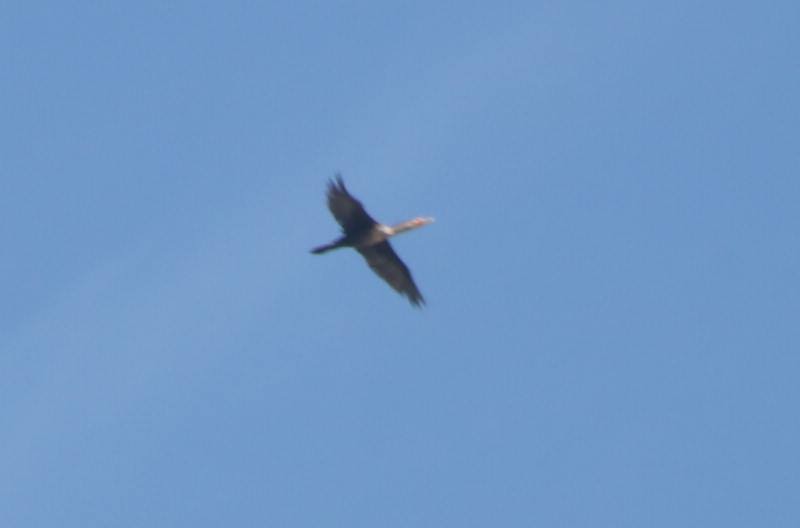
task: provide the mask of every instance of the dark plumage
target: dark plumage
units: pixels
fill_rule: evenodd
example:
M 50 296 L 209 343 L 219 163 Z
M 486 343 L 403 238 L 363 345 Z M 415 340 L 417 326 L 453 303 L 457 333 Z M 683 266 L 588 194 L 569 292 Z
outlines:
M 393 226 L 389 226 L 376 222 L 366 211 L 360 202 L 348 192 L 341 177 L 337 175 L 328 185 L 327 195 L 328 207 L 342 229 L 343 235 L 334 241 L 310 250 L 315 254 L 319 254 L 342 247 L 353 247 L 365 258 L 371 269 L 397 291 L 406 296 L 413 305 L 418 307 L 426 302 L 415 284 L 408 268 L 397 255 L 387 240 L 392 236 L 431 223 L 433 218 L 421 217 Z

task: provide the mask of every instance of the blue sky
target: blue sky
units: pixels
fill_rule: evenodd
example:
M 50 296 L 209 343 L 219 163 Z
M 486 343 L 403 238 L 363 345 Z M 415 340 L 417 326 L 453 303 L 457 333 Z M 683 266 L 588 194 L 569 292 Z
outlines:
M 800 43 L 797 2 L 621 2 L 377 3 L 138 2 L 134 5 L 13 1 L 0 16 L 0 183 L 0 291 L 0 524 L 7 526 L 753 526 L 794 527 L 800 523 L 799 327 L 800 299 Z M 390 223 L 432 214 L 437 223 L 396 240 L 395 248 L 412 269 L 429 306 L 417 311 L 373 275 L 354 251 L 311 256 L 307 249 L 336 237 L 337 227 L 324 205 L 325 181 L 338 170 L 375 218 Z

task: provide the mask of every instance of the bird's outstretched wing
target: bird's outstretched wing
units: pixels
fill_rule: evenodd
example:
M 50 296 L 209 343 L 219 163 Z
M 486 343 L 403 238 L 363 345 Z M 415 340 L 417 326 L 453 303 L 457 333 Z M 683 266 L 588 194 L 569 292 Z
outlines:
M 408 268 L 394 251 L 387 240 L 374 245 L 356 248 L 364 257 L 373 271 L 383 279 L 398 292 L 406 296 L 413 305 L 418 307 L 426 302 L 415 284 Z
M 340 225 L 345 234 L 352 234 L 369 229 L 377 223 L 365 210 L 361 203 L 348 192 L 341 177 L 337 175 L 335 180 L 331 180 L 328 185 L 327 197 L 328 201 L 328 206 L 335 219 Z

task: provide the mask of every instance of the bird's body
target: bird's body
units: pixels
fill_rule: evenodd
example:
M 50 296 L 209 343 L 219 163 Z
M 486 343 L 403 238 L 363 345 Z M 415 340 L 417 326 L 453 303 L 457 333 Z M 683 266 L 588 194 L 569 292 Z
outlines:
M 371 268 L 392 287 L 401 294 L 405 295 L 415 307 L 425 302 L 414 282 L 410 272 L 394 251 L 388 241 L 389 238 L 406 231 L 431 223 L 434 219 L 425 217 L 418 217 L 407 222 L 391 226 L 378 223 L 366 212 L 361 203 L 348 192 L 340 176 L 329 183 L 327 195 L 329 209 L 342 228 L 343 235 L 331 243 L 316 247 L 310 251 L 315 254 L 320 254 L 343 247 L 352 247 L 362 254 Z

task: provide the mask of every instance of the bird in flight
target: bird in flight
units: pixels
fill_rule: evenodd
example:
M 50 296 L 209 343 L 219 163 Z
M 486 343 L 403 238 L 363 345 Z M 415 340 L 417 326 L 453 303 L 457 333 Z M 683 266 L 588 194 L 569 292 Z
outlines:
M 335 179 L 329 182 L 327 192 L 327 203 L 332 214 L 341 227 L 343 234 L 331 243 L 319 246 L 310 251 L 314 254 L 321 254 L 334 249 L 349 247 L 356 249 L 366 260 L 371 269 L 394 289 L 408 298 L 412 305 L 418 307 L 426 302 L 416 285 L 408 268 L 395 252 L 387 239 L 393 236 L 431 223 L 435 220 L 429 217 L 420 217 L 392 226 L 385 225 L 377 222 L 368 214 L 360 202 L 348 192 L 341 177 L 337 175 Z

